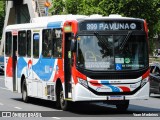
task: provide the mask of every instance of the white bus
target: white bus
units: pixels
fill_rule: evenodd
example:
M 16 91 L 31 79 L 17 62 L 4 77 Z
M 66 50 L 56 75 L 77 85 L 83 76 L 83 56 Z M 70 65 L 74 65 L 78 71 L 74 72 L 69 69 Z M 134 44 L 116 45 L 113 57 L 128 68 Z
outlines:
M 7 26 L 5 30 L 5 84 L 8 89 L 15 92 L 22 93 L 22 98 L 26 103 L 32 97 L 48 100 L 56 101 L 58 107 L 60 107 L 64 110 L 68 109 L 72 102 L 83 101 L 105 102 L 116 105 L 117 109 L 123 110 L 127 110 L 129 104 L 129 100 L 134 99 L 149 99 L 149 83 L 148 79 L 149 71 L 148 42 L 148 31 L 146 21 L 142 19 L 117 16 L 113 15 L 106 17 L 101 16 L 65 15 L 55 15 L 57 16 L 43 17 L 32 19 L 32 23 L 12 25 Z

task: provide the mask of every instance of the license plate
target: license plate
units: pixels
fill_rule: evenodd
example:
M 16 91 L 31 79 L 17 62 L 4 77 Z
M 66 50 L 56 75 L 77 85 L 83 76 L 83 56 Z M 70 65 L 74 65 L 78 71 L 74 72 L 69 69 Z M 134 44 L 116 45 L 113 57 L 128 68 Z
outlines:
M 124 100 L 124 96 L 110 96 L 109 95 L 108 100 Z

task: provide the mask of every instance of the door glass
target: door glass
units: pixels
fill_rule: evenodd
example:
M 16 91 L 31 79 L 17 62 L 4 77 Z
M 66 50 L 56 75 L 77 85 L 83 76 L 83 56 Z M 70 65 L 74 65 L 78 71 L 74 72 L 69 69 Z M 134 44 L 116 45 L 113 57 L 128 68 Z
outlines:
M 37 33 L 36 32 L 33 36 L 33 56 L 34 58 L 38 58 L 39 56 L 39 34 Z

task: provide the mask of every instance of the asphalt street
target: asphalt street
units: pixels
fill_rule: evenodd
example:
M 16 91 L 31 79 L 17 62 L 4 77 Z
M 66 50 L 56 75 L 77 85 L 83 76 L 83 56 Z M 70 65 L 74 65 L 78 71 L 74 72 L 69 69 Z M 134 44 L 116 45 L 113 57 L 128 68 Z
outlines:
M 110 106 L 106 104 L 100 103 L 82 103 L 74 105 L 72 109 L 69 111 L 64 111 L 60 110 L 55 107 L 55 103 L 51 101 L 42 100 L 34 98 L 32 98 L 30 103 L 24 103 L 21 98 L 21 94 L 12 92 L 7 89 L 4 84 L 4 77 L 0 75 L 0 120 L 3 119 L 9 120 L 10 119 L 16 119 L 14 120 L 21 119 L 29 119 L 33 120 L 48 119 L 54 120 L 52 119 L 72 120 L 72 119 L 77 120 L 83 120 L 81 119 L 88 120 L 98 120 L 96 119 L 105 120 L 110 120 L 119 119 L 119 120 L 123 119 L 128 119 L 132 120 L 136 119 L 142 119 L 142 117 L 146 117 L 144 118 L 147 119 L 158 120 L 160 117 L 160 95 L 152 94 L 149 100 L 132 100 L 130 101 L 130 105 L 127 111 L 125 112 L 121 112 L 116 110 L 115 106 Z M 12 117 L 8 117 L 11 113 Z M 26 117 L 31 117 L 29 118 L 24 118 Z

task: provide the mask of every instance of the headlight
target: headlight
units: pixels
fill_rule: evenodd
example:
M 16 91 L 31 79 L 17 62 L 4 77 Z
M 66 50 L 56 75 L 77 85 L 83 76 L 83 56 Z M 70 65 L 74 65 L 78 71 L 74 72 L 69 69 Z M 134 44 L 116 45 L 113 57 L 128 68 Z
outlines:
M 85 87 L 88 88 L 88 85 L 87 80 L 84 80 L 80 78 L 78 78 L 78 82 Z
M 147 83 L 149 78 L 147 77 L 141 81 L 141 87 L 142 87 Z

